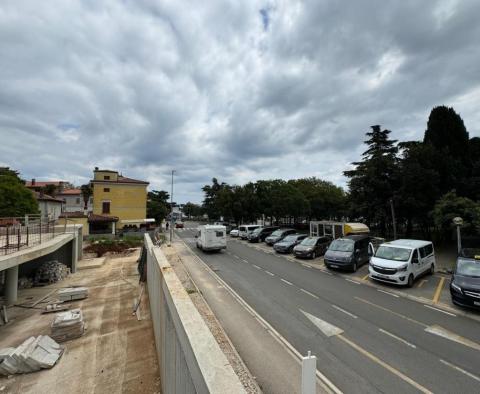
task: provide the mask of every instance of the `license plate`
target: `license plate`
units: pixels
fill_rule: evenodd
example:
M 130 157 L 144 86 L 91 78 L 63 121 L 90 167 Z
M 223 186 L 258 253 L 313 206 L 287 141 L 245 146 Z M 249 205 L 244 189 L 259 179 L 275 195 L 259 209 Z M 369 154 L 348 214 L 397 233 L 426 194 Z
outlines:
M 389 276 L 381 274 L 376 274 L 378 277 L 383 278 L 389 278 Z
M 338 268 L 338 266 L 336 265 L 331 265 L 331 268 Z
M 475 301 L 473 302 L 475 306 L 480 306 L 480 301 Z

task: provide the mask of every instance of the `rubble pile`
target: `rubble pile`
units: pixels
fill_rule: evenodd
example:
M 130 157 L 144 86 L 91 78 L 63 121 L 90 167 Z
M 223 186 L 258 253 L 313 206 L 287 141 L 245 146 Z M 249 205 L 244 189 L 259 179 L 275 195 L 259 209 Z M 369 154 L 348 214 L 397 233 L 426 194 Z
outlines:
M 59 313 L 56 315 L 54 320 L 51 325 L 51 335 L 57 342 L 62 342 L 82 336 L 84 332 L 84 323 L 82 311 L 79 309 L 72 309 L 74 310 Z
M 55 260 L 44 263 L 37 270 L 35 274 L 34 285 L 36 286 L 54 283 L 62 280 L 66 278 L 70 273 L 70 268 L 56 260 Z
M 41 335 L 36 338 L 32 336 L 26 340 L 19 346 L 15 348 L 12 347 L 0 349 L 0 375 L 8 376 L 9 375 L 34 372 L 39 370 L 52 368 L 56 363 L 63 353 L 64 348 L 48 336 Z
M 26 277 L 22 277 L 18 279 L 18 289 L 27 289 L 33 287 L 33 282 L 32 278 Z

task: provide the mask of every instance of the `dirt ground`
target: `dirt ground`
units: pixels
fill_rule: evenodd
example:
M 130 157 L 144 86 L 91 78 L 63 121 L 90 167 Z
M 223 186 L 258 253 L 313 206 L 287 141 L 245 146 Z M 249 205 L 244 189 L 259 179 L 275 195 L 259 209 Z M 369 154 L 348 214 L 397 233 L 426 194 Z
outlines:
M 132 314 L 133 300 L 139 293 L 138 276 L 136 268 L 138 252 L 126 257 L 108 257 L 100 268 L 80 270 L 62 282 L 48 286 L 23 290 L 19 292 L 19 304 L 29 304 L 56 289 L 73 285 L 89 287 L 89 295 L 87 299 L 69 303 L 70 308 L 82 308 L 87 328 L 85 334 L 80 338 L 65 342 L 65 352 L 57 364 L 52 369 L 24 375 L 15 375 L 8 378 L 0 376 L 0 393 L 70 393 L 160 393 L 159 373 L 148 301 L 148 294 L 144 291 L 140 308 L 140 321 Z M 30 336 L 50 334 L 50 326 L 55 314 L 41 314 L 40 309 L 9 308 L 10 323 L 0 327 L 0 347 L 17 346 Z M 44 307 L 41 302 L 37 307 Z

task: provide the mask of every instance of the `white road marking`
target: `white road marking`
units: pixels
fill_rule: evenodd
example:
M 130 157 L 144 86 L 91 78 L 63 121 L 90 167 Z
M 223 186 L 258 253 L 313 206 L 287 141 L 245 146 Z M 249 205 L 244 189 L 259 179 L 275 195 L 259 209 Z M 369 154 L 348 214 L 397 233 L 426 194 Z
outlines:
M 281 281 L 282 281 L 287 284 L 291 286 L 292 286 L 294 285 L 290 282 L 282 278 L 281 277 Z
M 265 271 L 266 273 L 271 276 L 275 276 L 276 275 L 271 272 L 266 270 Z
M 332 276 L 333 274 L 332 273 L 322 269 L 319 270 L 319 271 L 325 274 L 330 275 Z
M 456 317 L 456 315 L 452 313 L 445 311 L 441 309 L 437 308 L 427 305 L 424 304 L 424 307 L 434 310 L 435 310 L 442 313 L 455 317 Z
M 360 283 L 356 281 L 346 278 L 345 279 L 345 280 L 355 284 L 360 285 Z
M 262 270 L 262 268 L 254 264 L 252 264 L 253 266 L 254 267 L 259 270 Z
M 248 263 L 249 263 L 247 260 L 243 259 L 242 260 L 243 262 Z
M 240 259 L 237 255 L 233 255 L 234 258 L 239 259 Z
M 442 359 L 440 359 L 440 362 L 462 373 L 479 382 L 480 382 L 480 378 L 477 376 L 457 366 L 446 361 Z
M 407 341 L 402 338 L 397 336 L 394 334 L 380 328 L 379 327 L 379 331 L 401 342 L 412 348 L 416 349 L 416 345 L 413 344 Z
M 328 337 L 335 336 L 339 335 L 343 333 L 343 330 L 323 320 L 300 309 L 301 312 L 325 335 Z
M 459 343 L 476 350 L 480 350 L 480 344 L 474 342 L 457 334 L 437 325 L 429 326 L 424 330 L 427 332 L 455 342 Z
M 300 292 L 301 291 L 317 299 L 319 299 L 319 297 L 312 293 L 302 288 L 300 288 Z
M 332 307 L 342 312 L 355 319 L 359 318 L 355 315 L 341 308 L 336 305 L 332 304 Z
M 379 289 L 376 290 L 385 294 L 387 294 L 396 298 L 400 298 L 399 297 L 397 294 L 391 293 L 390 292 Z
M 307 268 L 312 268 L 312 267 L 304 263 L 301 263 L 301 265 Z

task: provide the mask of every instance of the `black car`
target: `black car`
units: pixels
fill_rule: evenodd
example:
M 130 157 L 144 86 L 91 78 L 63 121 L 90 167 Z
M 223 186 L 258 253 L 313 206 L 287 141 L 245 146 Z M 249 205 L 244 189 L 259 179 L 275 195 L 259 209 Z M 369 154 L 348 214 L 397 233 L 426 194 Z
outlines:
M 261 242 L 265 241 L 266 237 L 270 236 L 273 232 L 280 228 L 279 227 L 271 226 L 269 227 L 264 227 L 255 229 L 255 230 L 248 235 L 248 238 L 249 242 Z
M 269 236 L 265 238 L 265 243 L 270 246 L 271 246 L 280 241 L 288 235 L 295 234 L 297 230 L 285 228 L 283 229 L 279 229 L 275 231 Z
M 476 308 L 480 309 L 480 249 L 476 248 L 466 248 L 461 250 L 460 254 L 457 259 L 456 266 L 450 284 L 450 290 L 452 301 L 455 304 L 460 306 Z
M 302 258 L 310 258 L 314 259 L 318 256 L 324 255 L 326 251 L 332 240 L 332 238 L 328 236 L 317 236 L 315 237 L 309 237 L 302 240 L 302 242 L 295 246 L 293 250 L 293 254 L 297 257 Z
M 325 267 L 330 268 L 349 269 L 354 272 L 362 265 L 369 263 L 371 255 L 373 254 L 373 247 L 371 244 L 369 235 L 350 235 L 345 237 L 334 240 L 329 246 L 325 254 L 324 259 Z
M 294 247 L 307 237 L 307 235 L 305 234 L 291 234 L 293 235 L 288 235 L 280 241 L 274 244 L 273 247 L 276 252 L 281 253 L 290 253 L 292 252 Z

